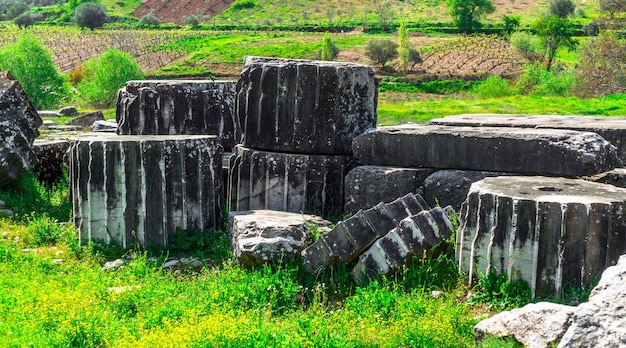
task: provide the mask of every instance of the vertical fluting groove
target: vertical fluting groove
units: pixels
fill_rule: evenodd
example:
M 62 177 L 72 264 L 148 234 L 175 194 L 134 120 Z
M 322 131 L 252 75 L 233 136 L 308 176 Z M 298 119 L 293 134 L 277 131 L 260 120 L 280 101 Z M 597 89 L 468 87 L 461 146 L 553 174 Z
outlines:
M 469 272 L 470 286 L 472 285 L 473 275 L 474 277 L 475 259 L 475 244 L 477 240 L 479 232 L 478 227 L 477 225 L 474 231 L 474 235 L 471 242 L 470 249 L 469 268 Z M 480 200 L 480 196 L 476 193 L 472 193 L 476 195 L 477 205 L 476 211 L 480 211 L 481 204 Z
M 290 161 L 286 160 L 284 164 L 284 173 L 283 192 L 282 203 L 283 209 L 284 211 L 288 211 L 288 197 L 290 192 L 289 191 L 289 179 L 290 181 L 289 173 Z
M 518 209 L 518 199 L 513 198 L 512 207 L 513 207 L 512 211 L 511 226 L 511 233 L 509 241 L 508 250 L 509 268 L 513 269 L 516 260 L 515 249 L 515 244 L 517 236 L 518 222 L 518 218 L 519 214 Z M 511 270 L 508 281 L 512 283 L 514 274 Z
M 532 265 L 531 284 L 529 284 L 531 288 L 533 298 L 535 297 L 536 291 L 538 273 L 538 269 L 539 245 L 541 230 L 540 228 L 541 224 L 541 215 L 539 210 L 540 208 L 539 204 L 535 201 L 535 212 L 534 237 L 532 241 L 532 259 L 534 264 Z
M 120 156 L 120 164 L 121 168 L 119 173 L 126 173 L 126 160 L 125 151 L 123 151 L 123 142 L 119 141 L 115 143 L 117 145 Z M 125 247 L 128 245 L 127 234 L 121 231 L 124 231 L 120 225 L 119 229 L 120 229 L 119 233 L 121 234 L 122 245 Z M 127 208 L 127 203 L 126 199 L 121 199 L 121 196 L 118 204 L 122 203 L 121 215 L 123 215 Z M 126 182 L 123 178 L 120 185 L 123 189 L 123 196 L 126 196 L 128 189 L 126 186 Z

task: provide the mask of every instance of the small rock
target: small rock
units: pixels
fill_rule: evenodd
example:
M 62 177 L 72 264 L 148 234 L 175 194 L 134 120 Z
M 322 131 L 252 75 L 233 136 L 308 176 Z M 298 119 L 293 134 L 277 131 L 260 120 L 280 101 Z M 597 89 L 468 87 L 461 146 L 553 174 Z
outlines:
M 135 290 L 140 288 L 140 286 L 121 286 L 117 287 L 110 287 L 106 289 L 110 292 L 112 292 L 118 294 L 128 291 Z
M 53 259 L 52 262 L 53 264 L 58 265 L 59 265 L 65 262 L 65 260 L 63 259 Z
M 55 111 L 45 110 L 41 110 L 43 111 L 37 111 L 37 114 L 41 117 L 60 117 L 61 115 L 61 114 Z
M 118 126 L 117 122 L 114 121 L 98 120 L 93 123 L 92 127 L 94 132 L 114 132 L 116 131 Z
M 5 207 L 6 203 L 4 201 L 0 200 L 0 208 L 1 208 Z
M 109 271 L 116 271 L 122 267 L 126 263 L 124 260 L 120 259 L 115 259 L 117 260 L 106 262 L 104 265 L 101 269 L 101 270 L 106 272 Z
M 433 290 L 435 291 L 431 291 L 431 296 L 436 299 L 440 299 L 442 297 L 443 293 L 441 291 Z
M 172 260 L 170 260 L 166 262 L 162 265 L 162 269 L 166 270 L 171 269 L 178 269 L 178 266 L 180 262 L 180 260 L 176 259 Z
M 77 108 L 73 106 L 67 106 L 58 111 L 59 114 L 65 116 L 78 116 L 79 114 Z
M 55 122 L 51 120 L 44 120 L 42 123 L 42 127 L 49 129 L 49 128 L 55 124 Z
M 0 216 L 4 216 L 9 217 L 14 216 L 14 212 L 12 210 L 8 209 L 3 209 L 1 210 L 0 211 Z
M 94 123 L 99 120 L 104 120 L 104 116 L 101 110 L 90 113 L 84 115 L 66 122 L 66 125 L 75 126 L 86 128 L 91 127 Z

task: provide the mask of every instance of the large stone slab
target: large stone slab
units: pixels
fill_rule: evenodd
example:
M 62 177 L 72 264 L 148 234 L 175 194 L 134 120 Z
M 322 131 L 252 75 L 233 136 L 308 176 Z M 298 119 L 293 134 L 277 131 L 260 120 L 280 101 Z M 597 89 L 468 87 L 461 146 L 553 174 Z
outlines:
M 356 165 L 354 159 L 350 156 L 338 155 L 315 155 L 295 154 L 263 151 L 237 146 L 235 150 L 235 154 L 231 159 L 231 164 L 229 176 L 229 202 L 231 210 L 247 210 L 266 209 L 293 212 L 304 212 L 327 217 L 331 215 L 338 216 L 342 213 L 344 198 L 344 177 Z
M 362 164 L 374 165 L 491 171 L 532 174 L 543 174 L 569 176 L 591 175 L 615 168 L 618 161 L 616 148 L 596 133 L 551 129 L 476 127 L 426 126 L 409 124 L 398 126 L 377 128 L 357 137 L 353 143 L 354 156 L 360 160 Z
M 39 180 L 46 183 L 51 186 L 58 182 L 63 176 L 63 172 L 67 164 L 67 159 L 66 155 L 71 143 L 69 140 L 63 139 L 45 140 L 47 139 L 36 139 L 33 144 L 33 149 L 38 159 L 38 163 L 35 167 L 34 170 Z
M 595 175 L 583 178 L 587 180 L 600 183 L 609 184 L 618 187 L 622 188 L 626 188 L 626 168 L 615 168 L 615 169 Z
M 506 173 L 498 172 L 473 171 L 449 169 L 437 171 L 426 178 L 423 182 L 423 196 L 429 206 L 451 206 L 455 211 L 459 211 L 462 204 L 465 200 L 469 191 L 471 184 L 488 177 L 511 175 Z
M 458 115 L 447 116 L 443 118 L 430 120 L 428 124 L 435 125 L 460 126 L 487 127 L 508 127 L 531 128 L 550 128 L 567 129 L 588 132 L 593 132 L 598 134 L 618 148 L 618 155 L 623 162 L 626 162 L 626 117 L 573 116 L 535 115 L 505 114 L 462 114 Z
M 238 142 L 235 138 L 234 121 L 235 81 L 170 80 L 148 80 L 144 81 L 128 81 L 125 87 L 119 91 L 117 102 L 116 119 L 119 125 L 117 132 L 121 135 L 217 135 L 221 140 L 224 147 L 228 152 Z
M 377 87 L 374 70 L 366 66 L 350 63 L 255 57 L 246 57 L 243 71 L 237 86 L 237 118 L 244 146 L 263 150 L 310 154 L 338 155 L 351 153 L 351 143 L 355 137 L 376 125 Z
M 0 72 L 0 136 L 1 140 L 0 145 L 0 186 L 13 181 L 26 172 L 34 168 L 37 163 L 37 157 L 33 150 L 33 141 L 39 134 L 38 129 L 43 122 L 19 83 L 12 76 L 9 72 Z
M 300 253 L 310 242 L 312 230 L 317 229 L 323 230 L 328 228 L 332 223 L 317 216 L 304 214 L 269 210 L 253 210 L 249 211 L 243 211 L 229 212 L 229 230 L 231 234 L 231 240 L 233 256 L 246 265 L 257 265 L 274 262 L 288 262 L 296 258 L 300 257 Z
M 362 285 L 366 283 L 371 279 L 375 279 L 384 275 L 391 275 L 406 264 L 412 257 L 451 237 L 453 226 L 444 209 L 438 207 L 428 211 L 424 210 L 414 215 L 401 220 L 398 225 L 372 244 L 368 249 L 359 256 L 359 260 L 352 270 L 357 284 Z
M 330 265 L 353 261 L 374 242 L 394 228 L 405 218 L 414 215 L 427 208 L 421 195 L 408 194 L 389 203 L 380 203 L 374 207 L 361 211 L 344 221 L 339 222 L 332 231 L 323 235 L 313 244 L 302 252 L 306 269 L 313 274 Z
M 221 220 L 222 155 L 223 150 L 217 137 L 184 135 L 174 136 L 141 136 L 87 135 L 76 139 L 72 144 L 70 159 L 70 178 L 73 195 L 74 223 L 78 232 L 81 242 L 95 241 L 114 242 L 126 248 L 138 243 L 144 247 L 153 245 L 166 247 L 169 237 L 179 229 L 208 231 L 219 227 Z
M 456 259 L 460 268 L 474 276 L 494 272 L 498 274 L 506 272 L 510 280 L 523 279 L 529 283 L 534 295 L 547 296 L 557 296 L 564 285 L 587 287 L 608 267 L 616 263 L 620 254 L 626 253 L 626 190 L 607 185 L 576 179 L 518 176 L 486 178 L 473 184 L 459 216 L 460 226 L 457 235 Z
M 345 181 L 345 186 L 346 194 L 344 208 L 345 213 L 355 214 L 360 210 L 368 209 L 381 202 L 387 203 L 392 201 L 409 193 L 415 193 L 423 196 L 423 188 L 425 179 L 435 171 L 433 169 L 423 168 L 407 168 L 372 166 L 359 166 L 350 171 L 346 176 Z
M 626 256 L 621 256 L 617 265 L 608 268 L 603 274 L 598 284 L 592 291 L 587 302 L 582 304 L 577 307 L 572 323 L 567 330 L 558 346 L 562 348 L 567 347 L 626 347 L 626 317 L 624 309 L 626 305 Z

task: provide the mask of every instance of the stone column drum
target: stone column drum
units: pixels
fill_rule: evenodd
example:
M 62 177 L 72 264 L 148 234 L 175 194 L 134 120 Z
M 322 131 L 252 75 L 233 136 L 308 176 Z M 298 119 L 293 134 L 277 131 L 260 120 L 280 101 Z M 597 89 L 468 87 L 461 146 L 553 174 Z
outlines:
M 125 87 L 119 91 L 117 102 L 116 117 L 118 124 L 117 134 L 124 135 L 218 135 L 225 149 L 229 152 L 236 143 L 233 119 L 236 81 L 170 80 L 147 80 L 145 81 L 128 81 Z
M 261 150 L 320 155 L 346 155 L 352 153 L 351 144 L 355 137 L 376 126 L 377 84 L 373 69 L 363 65 L 348 63 L 253 57 L 246 57 L 244 68 L 237 86 L 236 115 L 244 146 Z
M 507 272 L 510 280 L 524 279 L 529 283 L 534 295 L 547 296 L 556 296 L 564 286 L 589 287 L 604 269 L 616 263 L 620 255 L 626 252 L 626 190 L 609 185 L 595 183 L 581 180 L 545 177 L 517 177 L 487 178 L 472 184 L 468 196 L 461 209 L 459 230 L 457 234 L 456 258 L 460 268 L 472 275 Z
M 231 211 L 264 209 L 293 212 L 305 212 L 322 216 L 337 215 L 341 213 L 343 207 L 344 193 L 344 176 L 357 165 L 352 157 L 343 155 L 335 156 L 296 154 L 262 151 L 238 146 L 235 154 L 231 160 L 229 179 L 229 195 L 228 199 Z
M 73 194 L 73 204 L 74 220 L 81 242 L 95 241 L 114 242 L 126 248 L 137 242 L 144 247 L 153 246 L 167 246 L 168 238 L 178 230 L 207 230 L 219 227 L 221 220 L 221 196 L 222 176 L 221 167 L 223 150 L 217 136 L 131 136 L 83 136 L 74 141 L 71 148 L 70 165 L 70 177 Z

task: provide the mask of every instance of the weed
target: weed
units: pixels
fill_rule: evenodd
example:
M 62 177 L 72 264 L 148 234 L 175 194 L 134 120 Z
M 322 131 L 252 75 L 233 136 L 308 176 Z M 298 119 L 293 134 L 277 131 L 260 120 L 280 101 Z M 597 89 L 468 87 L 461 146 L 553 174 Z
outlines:
M 512 283 L 508 281 L 508 274 L 504 272 L 498 275 L 493 271 L 488 274 L 480 277 L 478 285 L 475 287 L 473 295 L 470 299 L 470 303 L 481 303 L 486 304 L 490 308 L 500 310 L 506 310 L 515 307 L 520 307 L 527 304 L 531 301 L 532 292 L 527 282 L 522 279 L 518 279 Z

